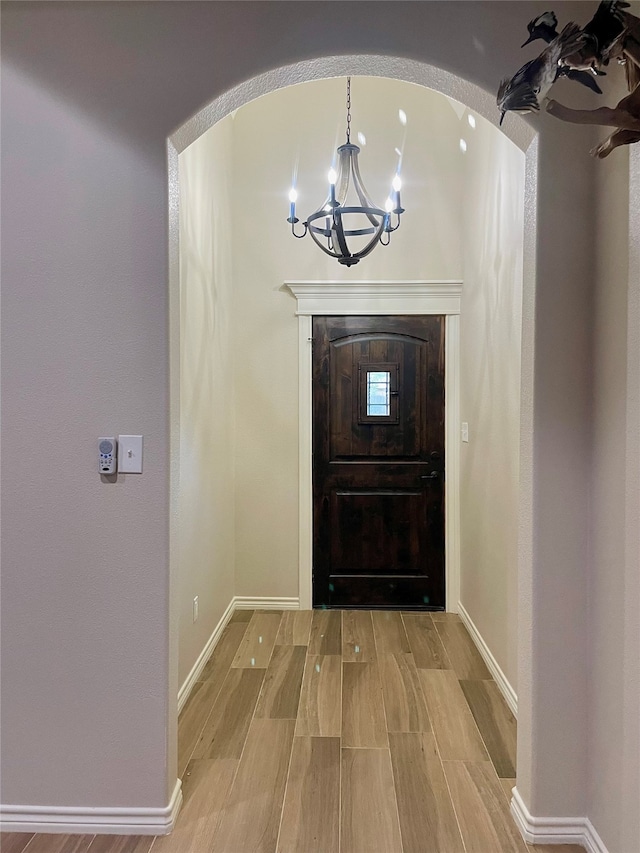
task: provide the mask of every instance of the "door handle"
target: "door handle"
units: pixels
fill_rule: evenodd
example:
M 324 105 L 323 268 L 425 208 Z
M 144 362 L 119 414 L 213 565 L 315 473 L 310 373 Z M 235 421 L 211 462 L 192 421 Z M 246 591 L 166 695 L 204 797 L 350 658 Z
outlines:
M 421 474 L 420 479 L 433 479 L 439 477 L 440 472 L 436 471 L 432 471 L 430 474 L 426 475 L 422 475 Z

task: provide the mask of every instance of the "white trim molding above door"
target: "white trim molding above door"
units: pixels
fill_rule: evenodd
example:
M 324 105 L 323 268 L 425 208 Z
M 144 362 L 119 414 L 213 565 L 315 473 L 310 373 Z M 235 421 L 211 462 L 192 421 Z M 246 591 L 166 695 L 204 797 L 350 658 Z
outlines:
M 445 315 L 445 539 L 446 607 L 449 612 L 457 610 L 460 580 L 459 468 L 460 464 L 459 408 L 460 404 L 459 323 L 462 281 L 286 281 L 285 286 L 297 300 L 296 313 L 299 319 L 299 596 L 301 609 L 309 609 L 312 605 L 313 520 L 312 461 L 312 316 L 317 315 Z

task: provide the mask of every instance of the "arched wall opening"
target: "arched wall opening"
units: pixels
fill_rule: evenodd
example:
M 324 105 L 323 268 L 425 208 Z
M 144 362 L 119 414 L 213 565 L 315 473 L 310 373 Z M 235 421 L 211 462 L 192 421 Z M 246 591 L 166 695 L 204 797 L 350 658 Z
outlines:
M 179 625 L 180 617 L 177 590 L 179 566 L 179 537 L 185 509 L 179 502 L 181 467 L 188 463 L 180 437 L 180 318 L 185 306 L 180 307 L 179 196 L 178 156 L 211 127 L 224 120 L 240 107 L 263 95 L 298 83 L 351 74 L 378 78 L 380 85 L 397 81 L 412 83 L 454 99 L 491 123 L 495 123 L 495 106 L 491 97 L 477 87 L 428 65 L 383 57 L 337 57 L 289 66 L 247 82 L 218 99 L 176 132 L 170 140 L 169 149 L 171 345 L 171 434 L 172 484 L 171 579 L 172 589 L 171 638 L 172 672 L 177 670 Z M 523 637 L 530 636 L 526 620 L 532 617 L 527 605 L 532 567 L 531 529 L 532 488 L 533 360 L 533 315 L 535 276 L 533 247 L 535 243 L 535 195 L 537 160 L 536 140 L 531 129 L 523 120 L 517 118 L 510 123 L 508 136 L 524 154 L 526 182 L 524 195 L 525 215 L 528 225 L 524 247 L 522 321 L 522 351 L 520 393 L 520 494 L 518 547 L 520 555 L 518 571 L 520 632 Z M 510 660 L 508 666 L 515 675 L 516 667 L 525 689 L 520 692 L 519 775 L 526 779 L 529 736 L 527 732 L 527 687 L 530 683 L 530 657 L 521 643 L 520 661 Z M 450 257 L 441 257 L 439 274 L 444 278 L 465 278 L 462 267 L 456 268 L 453 257 L 462 257 L 458 247 L 451 250 Z M 319 268 L 312 247 L 292 246 L 291 252 L 309 258 L 310 270 Z M 271 217 L 279 223 L 281 201 L 286 198 L 286 186 L 282 186 L 281 197 L 272 199 Z M 509 187 L 495 186 L 498 203 L 509 203 Z M 363 263 L 356 270 L 360 279 L 379 278 Z M 465 108 L 458 117 L 449 105 L 451 128 L 460 127 L 460 118 L 467 118 Z M 241 242 L 249 254 L 254 251 L 250 233 L 245 233 Z M 179 679 L 172 675 L 177 692 L 184 679 L 186 666 L 182 663 Z M 225 176 L 219 172 L 215 178 L 224 185 L 224 193 L 231 194 L 233 188 L 225 184 Z M 332 271 L 325 278 L 344 278 L 334 268 L 335 262 L 329 262 Z M 461 169 L 455 192 L 464 193 Z M 219 365 L 224 364 L 225 352 L 215 353 Z M 250 595 L 249 587 L 241 587 L 234 594 Z M 300 277 L 324 278 L 322 274 L 303 273 Z M 261 330 L 253 327 L 247 334 L 260 335 Z M 279 592 L 282 598 L 287 598 L 286 584 Z M 305 171 L 301 166 L 299 179 L 302 187 Z M 457 149 L 458 162 L 464 167 L 465 162 Z M 401 276 L 386 274 L 378 277 L 396 279 Z M 323 167 L 324 159 L 315 160 L 318 167 Z M 298 496 L 289 494 L 289 500 L 297 501 Z M 267 109 L 269 98 L 265 98 L 262 105 Z M 271 292 L 275 288 L 272 281 L 267 287 Z M 335 81 L 341 91 L 343 81 Z M 222 278 L 229 269 L 219 271 Z M 265 169 L 265 163 L 259 163 L 259 168 Z M 293 305 L 287 313 L 292 317 Z M 335 135 L 333 125 L 329 135 Z M 454 129 L 452 138 L 458 139 Z M 230 513 L 229 524 L 234 525 Z M 293 359 L 298 354 L 292 350 Z

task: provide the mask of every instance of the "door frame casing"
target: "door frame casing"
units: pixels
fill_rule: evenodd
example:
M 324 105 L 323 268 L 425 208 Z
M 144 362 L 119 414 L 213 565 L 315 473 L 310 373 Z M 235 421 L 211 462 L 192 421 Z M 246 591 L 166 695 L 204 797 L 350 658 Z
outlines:
M 299 590 L 300 609 L 312 608 L 313 532 L 312 425 L 312 316 L 445 315 L 445 577 L 446 611 L 457 611 L 460 588 L 460 452 L 459 435 L 460 401 L 460 307 L 463 284 L 461 280 L 401 281 L 286 281 L 284 285 L 297 301 L 299 344 Z

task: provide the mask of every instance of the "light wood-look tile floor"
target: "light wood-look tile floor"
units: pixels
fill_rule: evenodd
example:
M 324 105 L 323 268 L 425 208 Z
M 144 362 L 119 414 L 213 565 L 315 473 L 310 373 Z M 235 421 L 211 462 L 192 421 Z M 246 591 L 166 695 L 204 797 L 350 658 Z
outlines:
M 139 837 L 2 834 L 0 853 L 529 853 L 582 853 L 578 846 L 526 846 L 509 815 L 510 791 L 515 782 L 516 723 L 459 617 L 448 614 L 346 611 L 235 611 L 179 718 L 179 771 L 183 779 L 184 803 L 173 834 L 165 837 Z

